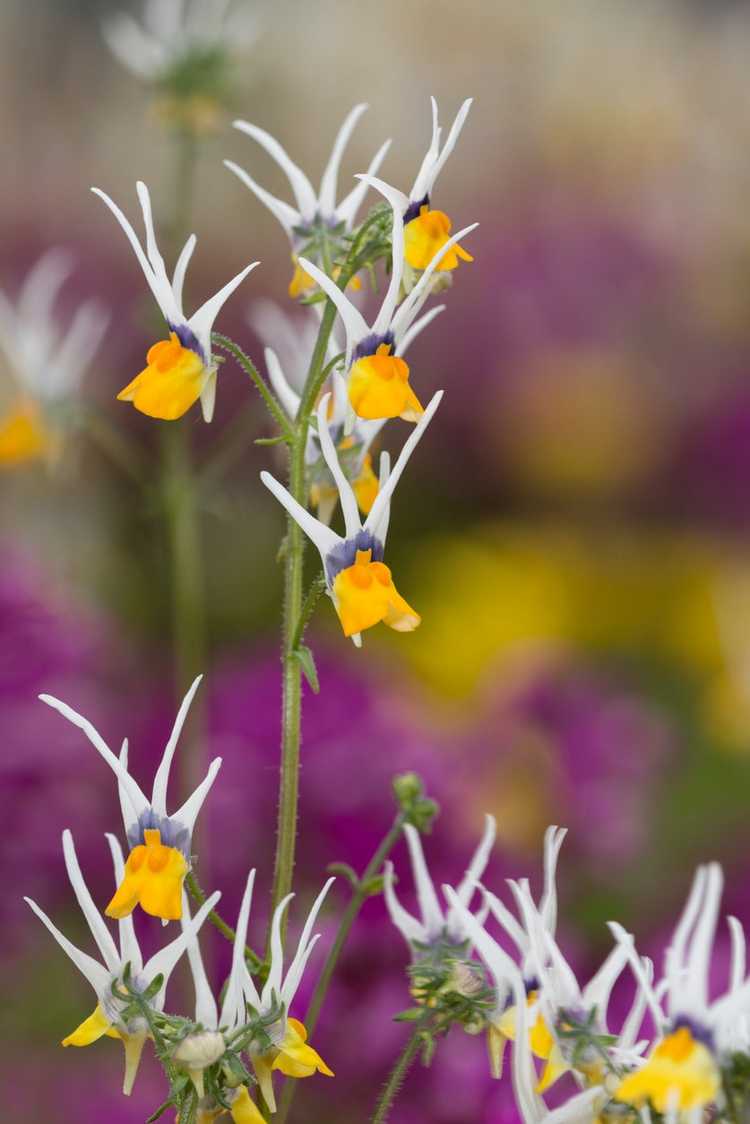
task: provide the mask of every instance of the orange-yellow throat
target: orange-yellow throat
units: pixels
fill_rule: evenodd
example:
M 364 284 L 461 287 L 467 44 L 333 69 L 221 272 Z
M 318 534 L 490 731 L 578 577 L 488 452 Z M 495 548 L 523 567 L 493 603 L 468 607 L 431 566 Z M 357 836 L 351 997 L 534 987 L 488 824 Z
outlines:
M 398 631 L 412 631 L 419 625 L 421 618 L 398 593 L 393 582 L 390 569 L 384 563 L 371 560 L 372 550 L 356 551 L 355 563 L 338 573 L 333 583 L 334 600 L 344 633 L 348 638 L 381 622 Z
M 150 348 L 146 356 L 147 365 L 117 396 L 118 400 L 130 402 L 142 413 L 161 420 L 175 420 L 184 415 L 199 398 L 211 373 L 197 352 L 182 346 L 176 334 L 172 332 L 169 339 L 160 341 Z
M 124 878 L 106 909 L 107 916 L 119 919 L 129 915 L 139 903 L 147 914 L 167 920 L 179 920 L 182 914 L 182 886 L 188 870 L 188 863 L 182 852 L 175 848 L 162 844 L 160 831 L 156 829 L 147 829 L 143 831 L 144 843 L 136 845 L 129 854 L 125 867 Z
M 391 354 L 391 344 L 381 343 L 374 354 L 361 357 L 352 365 L 348 387 L 349 399 L 356 414 L 363 419 L 374 420 L 399 417 L 415 423 L 424 411 L 409 383 L 409 367 L 403 359 Z
M 417 270 L 425 270 L 439 250 L 449 241 L 452 223 L 448 216 L 442 211 L 430 210 L 429 205 L 425 204 L 420 209 L 420 214 L 406 224 L 404 230 L 404 254 L 406 262 Z M 447 252 L 436 267 L 436 271 L 451 271 L 457 268 L 460 261 L 471 262 L 474 258 L 459 244 L 455 244 Z

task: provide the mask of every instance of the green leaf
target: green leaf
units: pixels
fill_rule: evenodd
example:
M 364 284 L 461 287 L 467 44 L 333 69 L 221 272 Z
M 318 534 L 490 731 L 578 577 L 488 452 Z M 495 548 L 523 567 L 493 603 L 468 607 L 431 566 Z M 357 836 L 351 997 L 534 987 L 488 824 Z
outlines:
M 299 662 L 303 674 L 313 693 L 318 694 L 320 690 L 318 675 L 312 650 L 307 645 L 300 645 L 293 653 L 293 657 Z
M 291 439 L 285 434 L 281 434 L 274 437 L 268 438 L 257 438 L 253 441 L 255 445 L 264 446 L 276 446 L 282 444 L 291 444 Z
M 326 869 L 328 873 L 345 878 L 355 890 L 359 888 L 359 878 L 355 870 L 348 864 L 341 862 L 335 862 L 328 865 Z
M 420 1020 L 424 1015 L 424 1008 L 410 1008 L 399 1013 L 394 1016 L 394 1021 L 403 1022 L 415 1022 Z

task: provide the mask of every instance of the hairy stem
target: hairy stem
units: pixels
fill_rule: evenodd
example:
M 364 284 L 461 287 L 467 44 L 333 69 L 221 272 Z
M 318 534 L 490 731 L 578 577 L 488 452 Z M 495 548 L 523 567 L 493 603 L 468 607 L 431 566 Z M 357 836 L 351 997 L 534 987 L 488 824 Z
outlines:
M 417 1025 L 393 1067 L 386 1082 L 371 1119 L 371 1124 L 385 1124 L 395 1100 L 413 1063 L 416 1058 L 421 1046 L 423 1030 L 422 1026 Z

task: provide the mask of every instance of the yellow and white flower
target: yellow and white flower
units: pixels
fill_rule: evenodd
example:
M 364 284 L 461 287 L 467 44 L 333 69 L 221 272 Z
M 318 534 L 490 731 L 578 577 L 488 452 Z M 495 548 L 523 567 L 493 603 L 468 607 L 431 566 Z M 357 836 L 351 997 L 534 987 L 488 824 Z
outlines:
M 61 408 L 75 399 L 106 331 L 109 315 L 97 300 L 89 300 L 79 306 L 67 328 L 62 329 L 55 312 L 56 300 L 72 268 L 72 258 L 60 248 L 45 253 L 28 274 L 14 302 L 0 290 L 0 351 L 7 362 L 10 377 L 9 394 L 3 393 L 0 408 L 0 467 L 11 468 L 37 460 L 53 461 L 61 448 L 64 418 Z
M 265 984 L 259 994 L 242 956 L 239 971 L 242 977 L 242 990 L 246 1004 L 257 1016 L 265 1017 L 279 1009 L 281 1013 L 275 1022 L 266 1025 L 265 1030 L 272 1043 L 271 1048 L 261 1053 L 250 1047 L 251 1059 L 263 1097 L 271 1112 L 276 1112 L 272 1073 L 278 1071 L 295 1078 L 309 1077 L 318 1072 L 330 1077 L 334 1074 L 317 1052 L 307 1042 L 307 1032 L 304 1024 L 288 1014 L 302 979 L 305 968 L 320 935 L 312 933 L 319 911 L 335 878 L 327 881 L 314 903 L 303 928 L 295 954 L 285 974 L 281 928 L 283 915 L 294 895 L 290 894 L 279 903 L 272 920 L 270 947 L 270 968 Z M 249 881 L 241 911 L 246 927 L 253 882 Z
M 403 447 L 391 474 L 388 453 L 381 453 L 379 489 L 378 494 L 364 522 L 360 518 L 356 496 L 340 464 L 327 423 L 329 403 L 328 394 L 321 401 L 317 410 L 318 434 L 323 456 L 338 489 L 345 526 L 345 538 L 339 535 L 309 512 L 268 472 L 261 472 L 261 479 L 316 546 L 321 555 L 327 587 L 339 617 L 345 636 L 351 637 L 356 646 L 361 646 L 361 632 L 381 621 L 397 631 L 413 631 L 420 623 L 420 617 L 396 590 L 390 570 L 383 562 L 392 494 L 411 455 L 432 418 L 442 397 L 442 390 L 434 395 L 418 424 Z
M 441 906 L 425 860 L 420 834 L 412 824 L 406 824 L 403 829 L 409 851 L 421 918 L 413 917 L 399 902 L 394 889 L 394 867 L 390 861 L 385 863 L 383 884 L 385 902 L 391 920 L 407 942 L 415 958 L 419 957 L 421 949 L 441 940 L 446 940 L 456 945 L 461 945 L 470 940 L 459 906 L 467 910 L 489 860 L 496 836 L 496 823 L 492 816 L 486 815 L 483 836 L 455 893 L 455 904 L 450 902 L 446 912 Z M 486 908 L 481 907 L 476 922 L 481 926 L 487 914 Z
M 703 1119 L 704 1111 L 721 1096 L 721 1060 L 749 1048 L 750 980 L 746 975 L 744 931 L 736 918 L 728 918 L 732 941 L 732 958 L 728 990 L 712 1002 L 709 997 L 709 975 L 723 883 L 721 867 L 715 863 L 697 868 L 690 894 L 665 956 L 664 979 L 654 987 L 635 951 L 633 937 L 619 925 L 611 922 L 610 928 L 630 960 L 631 967 L 653 1017 L 659 1037 L 648 1057 L 622 1080 L 614 1095 L 617 1100 L 638 1108 L 647 1104 L 677 1119 Z
M 151 417 L 173 421 L 184 415 L 199 398 L 204 420 L 210 422 L 214 412 L 217 370 L 211 351 L 211 334 L 214 322 L 226 301 L 244 279 L 259 263 L 252 262 L 188 318 L 183 311 L 182 294 L 185 274 L 197 241 L 194 234 L 188 238 L 179 256 L 171 282 L 156 241 L 149 191 L 145 184 L 139 181 L 136 186 L 146 232 L 146 248 L 145 253 L 131 224 L 111 198 L 98 188 L 91 188 L 107 205 L 126 234 L 169 329 L 169 339 L 159 341 L 150 348 L 146 357 L 146 366 L 118 395 L 119 400 L 131 402 L 137 410 Z
M 191 842 L 196 819 L 221 766 L 222 760 L 219 756 L 211 762 L 205 778 L 185 803 L 170 816 L 166 811 L 166 795 L 172 761 L 187 714 L 202 677 L 198 676 L 185 696 L 155 775 L 151 799 L 146 797 L 127 769 L 128 743 L 125 739 L 118 759 L 92 724 L 66 704 L 48 695 L 39 695 L 40 699 L 82 730 L 116 776 L 127 839 L 131 849 L 125 867 L 124 876 L 105 912 L 108 916 L 120 919 L 129 915 L 138 904 L 147 913 L 165 921 L 178 920 L 182 913 L 182 887 L 191 862 Z
M 295 298 L 311 291 L 315 283 L 298 258 L 298 251 L 316 238 L 316 231 L 329 232 L 332 239 L 353 228 L 357 213 L 367 192 L 367 182 L 359 182 L 340 202 L 336 201 L 339 171 L 343 155 L 356 124 L 368 106 L 361 102 L 350 111 L 340 129 L 317 191 L 303 171 L 293 162 L 278 141 L 264 130 L 244 120 L 235 120 L 234 127 L 259 143 L 277 164 L 288 179 L 294 198 L 294 206 L 279 199 L 263 188 L 242 168 L 232 161 L 225 161 L 225 166 L 241 180 L 271 212 L 280 223 L 290 239 L 294 272 L 289 287 L 289 295 Z M 368 175 L 375 175 L 392 142 L 388 139 L 376 153 L 369 166 Z
M 404 266 L 404 227 L 398 192 L 377 178 L 359 176 L 360 181 L 373 185 L 390 202 L 393 214 L 391 254 L 392 264 L 389 285 L 377 316 L 371 326 L 333 279 L 308 259 L 300 258 L 300 263 L 336 306 L 345 329 L 346 343 L 344 368 L 352 416 L 370 420 L 396 418 L 416 422 L 422 414 L 422 407 L 409 381 L 409 367 L 402 357 L 404 350 L 424 324 L 416 325 L 415 321 L 431 292 L 431 279 L 440 262 L 458 241 L 476 228 L 477 223 L 465 228 L 440 247 L 407 297 L 399 304 Z
M 127 1000 L 119 1001 L 112 990 L 122 979 L 125 968 L 129 966 L 131 987 L 144 992 L 158 975 L 163 977 L 162 987 L 149 1001 L 155 1011 L 163 1010 L 167 985 L 172 972 L 186 948 L 220 898 L 220 892 L 213 893 L 179 936 L 155 954 L 144 964 L 131 916 L 119 920 L 119 950 L 82 877 L 71 833 L 67 830 L 62 833 L 66 870 L 77 900 L 101 955 L 102 963 L 72 944 L 31 898 L 24 899 L 96 992 L 97 1004 L 92 1014 L 62 1041 L 63 1046 L 87 1046 L 105 1036 L 122 1040 L 125 1053 L 125 1073 L 123 1091 L 127 1096 L 131 1092 L 148 1032 L 146 1020 L 123 1021 L 122 1014 Z M 123 857 L 117 840 L 108 834 L 117 883 L 123 875 Z

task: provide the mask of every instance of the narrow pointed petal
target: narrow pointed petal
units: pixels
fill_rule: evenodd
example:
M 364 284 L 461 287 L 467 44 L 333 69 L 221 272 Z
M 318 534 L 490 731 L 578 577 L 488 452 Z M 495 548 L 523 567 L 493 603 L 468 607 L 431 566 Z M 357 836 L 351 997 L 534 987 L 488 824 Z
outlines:
M 283 950 L 281 934 L 281 923 L 284 912 L 295 895 L 290 892 L 279 904 L 275 909 L 272 921 L 270 943 L 270 955 L 271 961 L 268 976 L 261 997 L 261 1003 L 264 1008 L 270 1003 L 274 994 L 280 999 L 283 969 Z
M 328 879 L 315 900 L 302 931 L 295 956 L 286 974 L 282 988 L 282 998 L 288 1009 L 293 1000 L 300 982 L 305 966 L 314 942 L 311 938 L 312 931 L 325 898 L 336 879 L 332 877 Z
M 390 515 L 390 499 L 383 506 L 376 524 L 372 525 L 371 532 L 384 546 L 386 545 Z M 379 464 L 379 493 L 385 488 L 389 478 L 391 469 L 390 462 L 390 454 L 385 450 L 381 452 Z
M 437 101 L 431 96 L 432 126 L 432 133 L 429 147 L 421 164 L 410 193 L 410 198 L 414 201 L 421 201 L 428 192 L 431 171 L 439 156 L 440 132 Z
M 319 551 L 324 564 L 327 556 L 333 548 L 344 541 L 329 528 L 314 517 L 293 498 L 284 486 L 279 483 L 270 473 L 263 471 L 260 475 L 261 480 L 277 499 L 315 545 Z
M 511 958 L 486 931 L 480 921 L 466 908 L 455 889 L 444 884 L 443 891 L 463 931 L 468 937 L 491 973 L 497 990 L 498 1005 L 501 1009 L 505 999 L 516 982 L 522 985 L 520 971 Z M 526 1005 L 525 992 L 522 1006 Z
M 264 355 L 267 372 L 273 389 L 283 408 L 288 417 L 292 420 L 296 419 L 300 401 L 300 397 L 291 387 L 282 370 L 280 362 L 275 352 L 270 348 L 265 348 Z
M 286 231 L 289 237 L 293 239 L 293 230 L 302 222 L 302 217 L 299 212 L 283 201 L 279 199 L 263 188 L 243 169 L 232 161 L 225 160 L 224 165 L 240 179 L 272 213 Z
M 496 823 L 494 817 L 488 814 L 485 818 L 485 829 L 480 843 L 473 856 L 462 880 L 456 889 L 457 896 L 462 905 L 468 909 L 471 899 L 486 868 L 495 841 L 496 831 Z
M 403 335 L 398 346 L 398 355 L 403 356 L 414 341 L 429 324 L 446 309 L 447 305 L 437 305 L 431 309 L 411 325 L 411 326 Z
M 702 1009 L 708 1002 L 708 982 L 709 967 L 718 918 L 723 885 L 723 877 L 721 868 L 718 863 L 710 863 L 708 869 L 702 912 L 696 924 L 691 943 L 687 966 L 687 976 L 683 984 L 683 998 L 689 1009 Z
M 163 985 L 158 994 L 154 999 L 154 1005 L 160 1008 L 162 1003 L 169 979 L 174 968 L 185 951 L 188 943 L 198 932 L 209 914 L 221 898 L 221 893 L 217 890 L 207 900 L 194 917 L 183 929 L 182 933 L 148 960 L 143 969 L 143 974 L 147 982 L 151 982 L 159 975 L 163 975 Z
M 443 396 L 443 391 L 438 391 L 433 397 L 404 445 L 393 469 L 385 485 L 381 487 L 364 525 L 366 530 L 372 531 L 379 522 L 383 512 L 389 504 L 396 486 L 410 458 L 436 411 Z
M 245 948 L 256 872 L 254 868 L 249 873 L 244 891 L 237 922 L 230 974 L 220 1016 L 220 1026 L 226 1026 L 231 1029 L 242 1020 L 244 994 L 247 993 L 251 1004 L 257 1012 L 260 1008 L 260 997 L 245 964 Z
M 216 371 L 212 371 L 206 380 L 200 393 L 200 402 L 202 415 L 205 423 L 210 424 L 213 417 L 215 407 L 217 380 L 217 376 Z
M 132 913 L 118 920 L 118 927 L 120 950 L 120 960 L 123 965 L 130 963 L 133 975 L 138 975 L 142 971 L 143 963 L 139 944 L 135 932 Z M 116 887 L 120 887 L 125 875 L 124 859 L 119 842 L 113 834 L 105 833 L 112 855 Z
M 167 816 L 166 797 L 171 765 L 178 742 L 193 699 L 202 680 L 202 675 L 198 675 L 195 679 L 184 698 L 177 714 L 170 736 L 163 753 L 162 759 L 155 775 L 151 804 L 155 812 L 160 816 Z
M 121 1039 L 124 1048 L 125 1058 L 125 1066 L 122 1091 L 125 1096 L 130 1096 L 134 1085 L 147 1036 L 143 1035 L 123 1035 Z
M 182 299 L 184 282 L 186 271 L 196 245 L 197 239 L 195 234 L 191 234 L 187 240 L 179 256 L 174 272 L 172 283 L 172 289 L 175 301 L 177 307 L 182 311 Z
M 187 828 L 190 834 L 192 835 L 197 817 L 208 794 L 214 782 L 222 763 L 222 759 L 218 757 L 211 762 L 206 776 L 190 797 L 172 817 L 183 826 Z
M 156 276 L 166 276 L 166 266 L 158 248 L 155 233 L 150 195 L 147 186 L 141 180 L 135 185 L 143 216 L 146 235 L 146 253 Z
M 587 983 L 582 992 L 584 1004 L 586 1008 L 596 1007 L 600 1019 L 606 1026 L 606 1013 L 611 991 L 619 978 L 629 958 L 627 949 L 618 944 L 609 954 L 591 980 Z
M 430 938 L 438 935 L 442 930 L 444 922 L 443 916 L 434 886 L 425 860 L 420 837 L 418 831 L 410 824 L 405 824 L 404 830 L 410 854 L 413 874 L 417 892 L 417 896 L 423 922 Z
M 347 340 L 346 359 L 346 366 L 349 366 L 353 345 L 366 337 L 369 333 L 368 325 L 357 308 L 349 301 L 345 294 L 332 279 L 313 263 L 301 257 L 299 263 L 305 271 L 313 278 L 335 305 L 343 322 Z
M 354 537 L 361 529 L 358 505 L 354 492 L 340 464 L 328 427 L 328 409 L 330 402 L 330 392 L 322 397 L 317 410 L 318 436 L 325 461 L 338 489 L 345 526 L 347 539 Z
M 112 770 L 121 784 L 132 808 L 133 816 L 131 823 L 137 821 L 140 815 L 148 809 L 149 803 L 139 787 L 107 745 L 92 724 L 66 704 L 51 696 L 43 694 L 38 698 L 59 713 L 82 731 Z M 126 822 L 126 828 L 131 825 Z
M 207 300 L 189 319 L 188 323 L 203 347 L 208 362 L 211 355 L 211 334 L 215 319 L 228 299 L 250 272 L 256 268 L 260 263 L 256 261 L 249 264 L 212 297 Z
M 523 927 L 497 896 L 485 889 L 483 891 L 486 902 L 492 914 L 513 941 L 521 955 L 525 955 L 529 947 L 529 940 Z
M 669 982 L 669 1013 L 673 1015 L 677 1013 L 676 1004 L 684 970 L 684 956 L 689 936 L 699 912 L 708 872 L 706 866 L 699 866 L 696 871 L 688 898 L 675 930 L 670 946 L 666 950 L 664 961 L 664 974 Z
M 75 392 L 79 387 L 82 379 L 104 337 L 111 318 L 100 302 L 92 300 L 85 303 L 78 308 L 67 332 L 58 346 L 55 358 L 55 373 L 54 386 L 50 384 L 49 389 L 50 395 L 61 396 Z
M 392 238 L 391 245 L 392 251 L 391 274 L 388 288 L 377 317 L 373 325 L 373 332 L 381 335 L 388 331 L 398 302 L 404 266 L 404 232 L 402 194 L 379 178 L 358 176 L 359 180 L 364 180 L 378 191 L 390 203 L 393 214 Z
M 558 858 L 562 844 L 567 833 L 567 829 L 550 826 L 545 833 L 544 848 L 544 887 L 543 894 L 539 907 L 539 912 L 546 927 L 553 935 L 556 929 L 557 911 L 556 875 Z
M 193 935 L 187 942 L 186 948 L 195 990 L 195 1021 L 201 1024 L 206 1030 L 214 1030 L 219 1026 L 217 1005 L 207 977 L 201 954 L 199 941 L 197 936 Z M 183 900 L 181 922 L 183 933 L 191 925 L 191 917 L 188 896 L 183 890 Z
M 647 996 L 643 989 L 637 986 L 635 995 L 629 1011 L 624 1021 L 618 1037 L 618 1048 L 624 1050 L 631 1050 L 637 1042 L 647 1006 Z M 647 957 L 641 960 L 644 974 L 651 986 L 653 979 L 653 964 Z
M 82 912 L 110 973 L 116 976 L 120 965 L 120 956 L 110 932 L 94 902 L 84 880 L 76 854 L 72 835 L 69 829 L 65 829 L 62 834 L 64 858 L 69 879 Z
M 431 285 L 433 274 L 447 252 L 458 242 L 476 229 L 479 224 L 474 223 L 455 234 L 439 249 L 419 279 L 417 283 L 403 302 L 393 317 L 392 326 L 398 348 L 399 342 L 418 315 L 431 292 Z
M 136 822 L 138 817 L 127 792 L 120 778 L 118 776 L 118 796 L 123 822 L 127 832 L 132 824 Z M 128 773 L 128 765 L 129 743 L 127 738 L 124 738 L 121 747 L 119 758 L 120 763 L 123 769 Z
M 318 199 L 318 207 L 323 217 L 328 218 L 333 217 L 335 210 L 336 196 L 338 175 L 343 154 L 358 121 L 368 107 L 366 103 L 360 103 L 351 110 L 345 119 L 335 139 L 330 158 L 322 176 Z
M 276 162 L 286 175 L 292 189 L 301 217 L 309 222 L 315 218 L 318 202 L 312 185 L 300 168 L 294 163 L 280 144 L 266 131 L 244 120 L 235 120 L 233 126 L 258 142 Z
M 728 915 L 727 920 L 730 929 L 732 953 L 729 988 L 731 992 L 739 988 L 745 979 L 746 967 L 746 944 L 744 930 L 738 919 Z
M 356 216 L 368 190 L 369 184 L 364 180 L 360 180 L 338 205 L 336 209 L 336 215 L 339 220 L 345 222 L 347 229 L 352 229 Z M 366 171 L 366 176 L 370 177 L 376 175 L 392 143 L 388 138 L 375 154 Z M 403 212 L 408 206 L 409 201 L 407 196 L 403 195 Z
M 424 194 L 431 194 L 438 177 L 447 160 L 452 153 L 462 130 L 474 99 L 470 98 L 463 102 L 454 121 L 444 145 L 439 155 L 431 168 L 425 188 Z
M 658 1032 L 661 1033 L 666 1023 L 666 1019 L 652 986 L 652 982 L 642 962 L 635 949 L 633 936 L 629 933 L 617 922 L 609 922 L 608 926 L 613 936 L 627 951 L 631 969 L 639 986 L 642 990 Z
M 411 947 L 412 942 L 426 943 L 428 935 L 424 925 L 411 915 L 399 902 L 396 895 L 394 885 L 394 868 L 391 862 L 387 861 L 384 866 L 384 873 L 383 884 L 385 903 L 392 922 L 401 933 Z
M 107 996 L 112 974 L 89 955 L 73 945 L 53 923 L 42 909 L 30 898 L 24 896 L 24 900 L 42 922 L 81 973 L 89 982 L 99 998 Z

